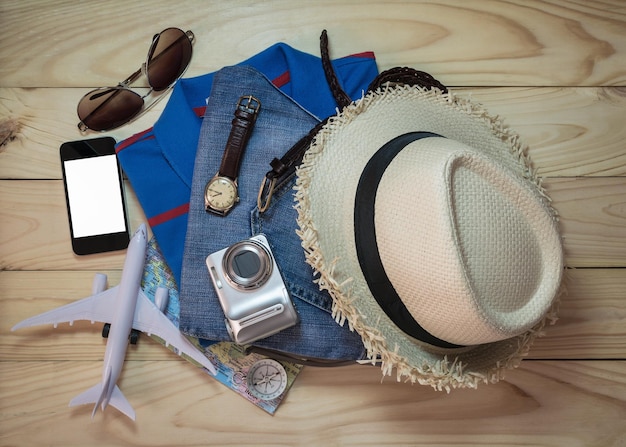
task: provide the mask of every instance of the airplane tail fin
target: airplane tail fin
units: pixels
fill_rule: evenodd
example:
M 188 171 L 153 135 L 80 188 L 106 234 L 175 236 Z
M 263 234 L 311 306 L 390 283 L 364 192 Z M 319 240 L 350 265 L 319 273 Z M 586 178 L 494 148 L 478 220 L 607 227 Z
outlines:
M 70 407 L 80 405 L 92 403 L 96 403 L 97 404 L 99 400 L 101 400 L 104 393 L 102 383 L 99 383 L 72 399 L 69 404 Z
M 132 407 L 116 384 L 109 400 L 107 402 L 107 389 L 109 388 L 108 383 L 104 387 L 103 383 L 99 383 L 74 398 L 70 401 L 69 406 L 74 406 L 95 403 L 92 415 L 92 419 L 100 405 L 103 411 L 109 403 L 110 404 L 128 417 L 135 421 L 135 413 Z
M 116 384 L 113 393 L 111 397 L 110 404 L 116 408 L 121 412 L 134 421 L 135 419 L 135 411 L 125 397 L 117 385 Z

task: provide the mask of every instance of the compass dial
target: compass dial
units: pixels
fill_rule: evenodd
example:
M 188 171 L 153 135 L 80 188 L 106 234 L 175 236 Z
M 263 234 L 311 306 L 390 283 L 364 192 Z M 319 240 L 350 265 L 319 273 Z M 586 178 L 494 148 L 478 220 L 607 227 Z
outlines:
M 253 364 L 250 368 L 247 377 L 248 389 L 252 395 L 262 400 L 271 400 L 281 395 L 287 387 L 287 375 L 283 366 L 277 361 L 270 359 L 262 359 Z

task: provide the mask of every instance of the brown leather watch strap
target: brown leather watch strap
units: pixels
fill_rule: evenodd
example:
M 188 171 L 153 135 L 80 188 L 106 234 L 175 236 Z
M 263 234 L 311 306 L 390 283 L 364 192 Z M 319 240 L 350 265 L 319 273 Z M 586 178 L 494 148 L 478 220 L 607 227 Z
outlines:
M 241 159 L 250 136 L 260 107 L 260 101 L 251 95 L 240 98 L 235 111 L 231 129 L 227 143 L 224 152 L 218 175 L 230 178 L 235 181 L 238 175 Z

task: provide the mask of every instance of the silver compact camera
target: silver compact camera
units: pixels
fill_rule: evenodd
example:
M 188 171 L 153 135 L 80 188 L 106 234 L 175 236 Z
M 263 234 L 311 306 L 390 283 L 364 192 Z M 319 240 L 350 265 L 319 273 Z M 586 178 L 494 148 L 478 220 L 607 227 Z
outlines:
M 296 324 L 299 319 L 265 236 L 260 234 L 209 255 L 206 259 L 207 268 L 226 318 L 225 323 L 232 340 L 239 344 L 247 344 L 269 336 Z

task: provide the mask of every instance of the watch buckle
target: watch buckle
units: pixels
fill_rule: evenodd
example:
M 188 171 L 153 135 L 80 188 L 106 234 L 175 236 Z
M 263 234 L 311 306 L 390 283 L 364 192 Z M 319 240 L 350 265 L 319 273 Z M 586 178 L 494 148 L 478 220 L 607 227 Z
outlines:
M 244 96 L 240 97 L 238 103 L 237 107 L 240 109 L 245 109 L 252 113 L 256 113 L 260 109 L 261 105 L 260 101 L 252 95 L 247 95 L 249 96 Z

